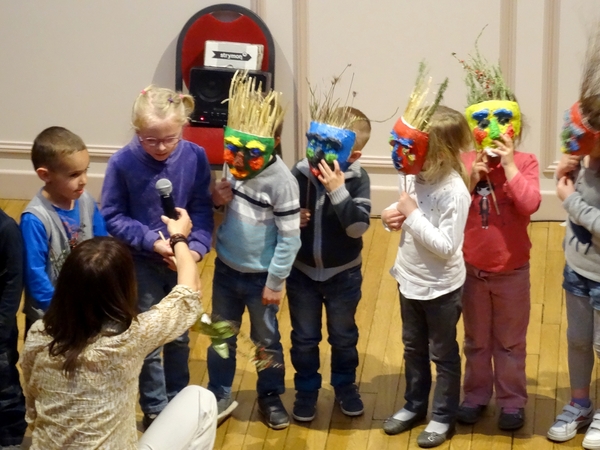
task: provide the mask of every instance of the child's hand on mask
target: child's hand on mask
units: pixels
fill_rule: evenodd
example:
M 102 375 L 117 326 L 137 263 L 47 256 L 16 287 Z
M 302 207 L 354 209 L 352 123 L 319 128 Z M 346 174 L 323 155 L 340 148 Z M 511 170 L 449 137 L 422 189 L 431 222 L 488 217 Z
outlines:
M 396 208 L 399 212 L 407 218 L 412 212 L 418 208 L 416 201 L 407 193 L 404 190 L 400 195 L 399 201 L 398 202 Z
M 556 178 L 560 180 L 562 177 L 566 176 L 579 167 L 582 156 L 578 155 L 567 154 L 563 154 L 557 166 L 556 171 Z
M 496 145 L 494 152 L 501 157 L 501 164 L 504 169 L 507 180 L 510 181 L 516 174 L 518 170 L 514 161 L 514 143 L 512 139 L 506 134 L 500 136 L 500 138 L 494 141 Z
M 328 192 L 331 192 L 343 185 L 344 185 L 345 181 L 344 173 L 340 170 L 339 163 L 335 159 L 333 163 L 334 165 L 334 170 L 332 171 L 329 167 L 326 161 L 324 159 L 319 162 L 319 167 L 321 174 L 318 178 Z

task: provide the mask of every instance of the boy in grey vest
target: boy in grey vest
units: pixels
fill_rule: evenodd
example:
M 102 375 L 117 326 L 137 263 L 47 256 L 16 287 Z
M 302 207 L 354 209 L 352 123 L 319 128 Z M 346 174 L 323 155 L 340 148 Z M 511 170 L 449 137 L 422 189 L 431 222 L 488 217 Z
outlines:
M 46 184 L 29 203 L 21 216 L 20 227 L 24 242 L 25 264 L 24 271 L 26 330 L 37 320 L 41 318 L 48 307 L 54 293 L 54 286 L 63 263 L 72 248 L 82 241 L 97 236 L 107 236 L 106 226 L 91 195 L 84 191 L 87 180 L 87 171 L 89 164 L 89 156 L 85 145 L 81 138 L 67 129 L 55 126 L 46 129 L 37 136 L 33 144 L 31 155 L 33 165 L 38 177 Z

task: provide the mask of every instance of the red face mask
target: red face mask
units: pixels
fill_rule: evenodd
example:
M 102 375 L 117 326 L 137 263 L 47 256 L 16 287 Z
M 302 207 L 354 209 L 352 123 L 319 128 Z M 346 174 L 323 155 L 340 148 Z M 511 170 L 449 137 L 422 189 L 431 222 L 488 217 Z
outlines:
M 589 155 L 596 145 L 600 137 L 600 133 L 591 127 L 582 114 L 580 103 L 576 102 L 570 109 L 565 112 L 565 122 L 561 133 L 562 149 L 563 153 L 578 155 Z
M 421 170 L 425 161 L 428 147 L 428 134 L 413 127 L 406 123 L 401 116 L 396 123 L 391 133 L 390 142 L 394 167 L 400 172 L 407 174 L 414 175 L 418 174 Z

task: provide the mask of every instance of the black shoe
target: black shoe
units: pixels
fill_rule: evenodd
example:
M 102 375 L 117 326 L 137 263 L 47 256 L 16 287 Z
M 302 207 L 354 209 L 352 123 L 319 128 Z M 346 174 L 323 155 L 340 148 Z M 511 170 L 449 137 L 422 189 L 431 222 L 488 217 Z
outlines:
M 524 408 L 520 408 L 517 413 L 506 413 L 502 407 L 498 422 L 498 427 L 502 430 L 507 431 L 511 431 L 519 429 L 523 427 L 525 419 Z
M 258 408 L 260 412 L 265 418 L 266 422 L 269 427 L 277 430 L 287 428 L 290 422 L 289 416 L 282 403 L 278 394 L 271 394 L 263 397 L 258 397 Z
M 313 420 L 316 414 L 316 406 L 318 395 L 318 391 L 297 391 L 296 394 L 292 415 L 295 420 L 302 422 L 308 422 Z
M 336 400 L 339 404 L 342 413 L 348 416 L 353 417 L 362 415 L 364 411 L 364 406 L 358 391 L 358 387 L 354 384 L 351 384 L 335 388 L 335 396 Z
M 455 431 L 453 423 L 446 432 L 440 434 L 433 432 L 422 431 L 417 438 L 417 444 L 422 448 L 431 448 L 436 447 L 442 444 L 447 440 L 451 438 Z
M 485 405 L 478 405 L 473 407 L 471 406 L 467 406 L 463 403 L 459 408 L 457 415 L 457 421 L 463 424 L 472 425 L 478 422 L 485 408 Z
M 383 429 L 387 435 L 395 435 L 411 429 L 420 422 L 426 418 L 426 414 L 417 414 L 412 418 L 405 421 L 397 419 L 392 416 L 385 420 L 383 424 Z
M 142 424 L 144 431 L 146 431 L 157 417 L 159 415 L 157 414 L 144 414 L 142 422 Z

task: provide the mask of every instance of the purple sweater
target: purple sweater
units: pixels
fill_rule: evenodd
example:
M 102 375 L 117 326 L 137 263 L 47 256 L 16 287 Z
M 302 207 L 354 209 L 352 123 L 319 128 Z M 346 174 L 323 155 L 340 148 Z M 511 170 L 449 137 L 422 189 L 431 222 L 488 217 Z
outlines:
M 160 218 L 163 213 L 160 197 L 155 188 L 156 181 L 162 178 L 168 178 L 173 184 L 172 196 L 176 206 L 187 210 L 193 223 L 192 233 L 189 237 L 189 247 L 203 256 L 210 250 L 213 226 L 213 217 L 212 202 L 209 190 L 210 178 L 210 168 L 204 149 L 193 143 L 185 140 L 180 141 L 173 153 L 164 161 L 157 161 L 144 151 L 136 136 L 131 142 L 112 156 L 108 163 L 101 195 L 102 213 L 105 219 L 108 232 L 131 246 L 135 255 L 158 260 L 163 260 L 161 256 L 153 251 L 153 243 L 160 238 L 159 230 L 168 237 L 167 228 Z

